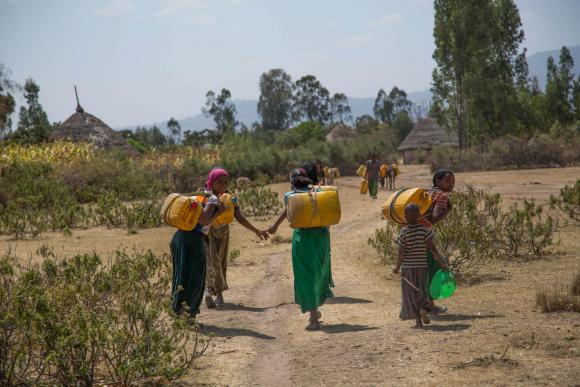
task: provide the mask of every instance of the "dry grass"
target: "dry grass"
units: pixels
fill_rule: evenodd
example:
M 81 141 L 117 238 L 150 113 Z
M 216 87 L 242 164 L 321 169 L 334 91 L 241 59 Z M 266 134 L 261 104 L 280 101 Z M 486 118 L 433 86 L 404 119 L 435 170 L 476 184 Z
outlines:
M 477 357 L 468 362 L 460 363 L 455 366 L 456 369 L 463 369 L 471 367 L 488 367 L 493 366 L 513 368 L 518 366 L 519 364 L 517 361 L 506 357 L 507 352 L 509 348 L 508 344 L 503 354 L 499 358 L 493 355 L 481 357 Z
M 570 285 L 569 290 L 561 289 L 545 289 L 541 290 L 536 293 L 536 304 L 540 309 L 542 313 L 567 312 L 575 312 L 580 313 L 580 273 L 576 273 Z
M 580 296 L 580 273 L 576 273 L 572 281 L 571 290 L 572 294 L 578 296 Z

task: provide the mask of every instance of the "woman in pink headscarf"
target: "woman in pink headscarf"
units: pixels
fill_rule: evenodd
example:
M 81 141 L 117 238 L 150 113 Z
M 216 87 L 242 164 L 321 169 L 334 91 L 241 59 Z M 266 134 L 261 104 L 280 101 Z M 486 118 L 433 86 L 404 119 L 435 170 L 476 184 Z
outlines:
M 210 224 L 204 227 L 203 231 L 205 235 L 205 248 L 207 260 L 206 267 L 206 281 L 207 293 L 205 299 L 208 308 L 224 305 L 223 292 L 228 289 L 226 276 L 229 245 L 229 224 L 216 226 Z M 206 183 L 206 193 L 208 196 L 207 204 L 218 206 L 220 202 L 219 198 L 224 194 L 228 192 L 229 176 L 226 170 L 222 168 L 214 168 L 209 174 Z M 235 219 L 243 226 L 254 233 L 261 239 L 267 239 L 269 234 L 265 231 L 260 231 L 249 222 L 240 211 L 237 202 L 233 202 Z

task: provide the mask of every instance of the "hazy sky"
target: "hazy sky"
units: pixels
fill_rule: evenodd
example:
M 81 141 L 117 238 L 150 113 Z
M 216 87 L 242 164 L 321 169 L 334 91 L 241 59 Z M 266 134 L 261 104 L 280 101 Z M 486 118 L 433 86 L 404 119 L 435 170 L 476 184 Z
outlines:
M 272 68 L 284 68 L 295 80 L 306 74 L 314 74 L 332 92 L 343 92 L 349 96 L 364 97 L 375 96 L 379 88 L 389 89 L 396 84 L 409 92 L 428 89 L 433 66 L 433 9 L 431 1 L 420 0 L 80 0 L 0 0 L 0 62 L 12 70 L 13 79 L 21 83 L 28 77 L 34 78 L 41 86 L 41 101 L 51 121 L 62 121 L 75 111 L 73 84 L 78 86 L 83 107 L 114 127 L 163 121 L 174 115 L 178 119 L 198 113 L 208 89 L 230 88 L 234 99 L 257 98 L 259 74 Z M 580 44 L 580 0 L 516 0 L 523 20 L 528 53 Z

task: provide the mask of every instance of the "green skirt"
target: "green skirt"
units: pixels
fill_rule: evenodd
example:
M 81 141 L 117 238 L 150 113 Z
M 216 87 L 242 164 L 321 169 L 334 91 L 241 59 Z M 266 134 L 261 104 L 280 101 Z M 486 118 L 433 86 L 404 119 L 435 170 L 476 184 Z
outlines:
M 378 180 L 379 179 L 375 178 L 373 179 L 368 179 L 369 187 L 369 195 L 373 198 L 375 198 L 377 196 L 378 188 L 378 184 L 377 186 Z
M 292 259 L 294 278 L 295 302 L 299 304 L 303 313 L 316 308 L 323 304 L 326 299 L 334 297 L 330 287 L 334 287 L 331 271 L 330 244 L 330 236 L 328 228 L 323 227 L 321 228 L 299 229 L 294 229 L 292 244 Z
M 173 237 L 170 246 L 173 266 L 172 289 L 172 294 L 173 298 L 172 305 L 173 310 L 179 315 L 184 311 L 195 317 L 198 313 L 203 297 L 205 285 L 206 269 L 206 259 L 204 245 L 204 237 L 202 233 L 191 231 L 192 232 L 178 230 Z

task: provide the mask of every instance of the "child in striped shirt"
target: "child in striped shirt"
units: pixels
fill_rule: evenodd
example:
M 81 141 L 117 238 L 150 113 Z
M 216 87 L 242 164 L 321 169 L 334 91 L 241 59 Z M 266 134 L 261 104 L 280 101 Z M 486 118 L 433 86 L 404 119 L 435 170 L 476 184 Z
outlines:
M 401 286 L 402 298 L 401 319 L 416 319 L 415 327 L 420 328 L 430 323 L 427 312 L 430 305 L 429 292 L 429 281 L 427 259 L 427 250 L 431 251 L 443 269 L 448 270 L 447 264 L 442 258 L 433 241 L 434 237 L 433 231 L 419 223 L 420 212 L 417 204 L 410 204 L 405 207 L 405 217 L 408 225 L 402 228 L 397 239 L 399 250 L 397 263 L 393 269 L 393 273 L 398 274 L 402 268 L 402 279 Z

